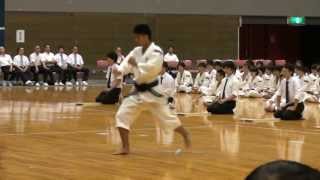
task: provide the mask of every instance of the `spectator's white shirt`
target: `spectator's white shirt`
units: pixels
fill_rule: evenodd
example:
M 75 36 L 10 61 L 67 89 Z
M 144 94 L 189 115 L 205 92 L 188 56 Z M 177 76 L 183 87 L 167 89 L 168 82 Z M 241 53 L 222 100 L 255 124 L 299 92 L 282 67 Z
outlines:
M 30 62 L 27 56 L 23 55 L 16 55 L 13 60 L 13 64 L 16 66 L 23 67 L 29 66 L 30 64 Z
M 239 92 L 239 81 L 236 77 L 235 75 L 231 75 L 228 77 L 226 76 L 222 81 L 220 85 L 221 87 L 220 91 L 218 92 L 218 96 L 221 98 L 223 98 L 223 94 L 225 95 L 224 98 L 228 98 L 232 96 L 238 96 Z
M 49 52 L 43 52 L 41 55 L 41 61 L 44 62 L 55 62 L 55 58 L 53 53 L 51 52 L 47 53 Z
M 175 94 L 176 90 L 175 86 L 175 82 L 174 78 L 168 73 L 166 72 L 163 74 L 159 75 L 159 82 L 162 88 L 165 95 L 169 97 L 173 97 Z
M 29 58 L 31 63 L 35 65 L 40 66 L 41 64 L 42 58 L 41 60 L 42 56 L 41 53 L 32 52 L 34 53 L 30 54 Z
M 74 54 L 76 53 L 73 53 L 69 55 L 69 58 L 70 64 L 74 66 L 75 65 L 77 65 L 82 66 L 84 63 L 82 56 L 78 53 Z
M 108 88 L 110 86 L 111 87 L 113 82 L 117 80 L 122 80 L 122 76 L 121 74 L 119 75 L 115 75 L 113 72 L 114 69 L 118 69 L 119 68 L 119 64 L 118 66 L 115 62 L 112 66 L 108 66 L 106 76 L 107 84 Z M 117 87 L 115 88 L 121 88 L 122 83 L 119 83 Z M 109 85 L 108 84 L 109 82 Z
M 3 54 L 5 55 L 0 55 L 0 67 L 7 66 L 9 66 L 13 63 L 12 58 L 9 54 Z
M 126 58 L 122 55 L 118 55 L 117 62 L 117 64 L 121 64 L 121 62 Z
M 300 85 L 302 84 L 300 80 L 299 82 L 299 78 L 294 77 L 290 77 L 288 81 L 289 82 L 288 87 L 289 85 L 289 103 L 293 103 L 295 100 L 296 98 L 299 102 L 303 102 L 304 100 L 304 96 L 303 87 Z M 280 84 L 280 86 L 276 93 L 276 96 L 281 96 L 281 98 L 286 99 L 286 84 L 287 80 L 285 79 L 283 79 Z
M 57 61 L 58 66 L 62 68 L 66 68 L 69 62 L 69 57 L 64 53 L 57 53 L 55 56 L 55 61 Z
M 164 57 L 164 61 L 167 62 L 179 62 L 179 60 L 176 54 L 172 53 L 173 54 L 167 53 Z

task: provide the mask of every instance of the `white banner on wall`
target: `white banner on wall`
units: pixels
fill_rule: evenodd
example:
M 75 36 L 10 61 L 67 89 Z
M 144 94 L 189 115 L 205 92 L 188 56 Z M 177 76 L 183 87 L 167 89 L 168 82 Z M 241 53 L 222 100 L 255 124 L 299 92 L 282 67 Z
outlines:
M 19 29 L 20 30 L 16 30 L 16 43 L 25 43 L 25 30 Z

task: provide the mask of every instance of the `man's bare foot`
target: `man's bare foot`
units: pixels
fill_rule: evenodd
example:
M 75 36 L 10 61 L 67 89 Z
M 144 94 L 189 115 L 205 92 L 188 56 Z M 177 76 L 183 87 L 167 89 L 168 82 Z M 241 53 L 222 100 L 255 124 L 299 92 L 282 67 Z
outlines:
M 116 152 L 111 155 L 127 155 L 131 152 L 128 150 L 123 149 L 121 150 Z

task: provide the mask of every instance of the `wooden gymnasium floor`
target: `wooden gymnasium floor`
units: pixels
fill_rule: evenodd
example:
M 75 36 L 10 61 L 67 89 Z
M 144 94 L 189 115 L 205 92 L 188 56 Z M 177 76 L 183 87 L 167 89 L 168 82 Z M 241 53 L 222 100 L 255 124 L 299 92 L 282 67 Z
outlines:
M 50 88 L 46 90 L 42 89 L 17 87 L 13 88 L 0 88 L 0 179 L 11 179 L 15 180 L 24 179 L 32 180 L 91 179 L 132 180 L 156 179 L 163 180 L 186 179 L 216 179 L 221 180 L 242 179 L 253 169 L 262 163 L 278 159 L 287 159 L 299 161 L 320 169 L 320 106 L 308 103 L 305 115 L 306 120 L 298 122 L 279 122 L 273 119 L 271 114 L 265 114 L 263 110 L 263 100 L 257 99 L 239 99 L 237 113 L 233 116 L 207 116 L 197 95 L 178 95 L 177 106 L 177 112 L 186 114 L 180 116 L 184 124 L 192 132 L 193 152 L 183 152 L 177 155 L 176 150 L 182 146 L 180 137 L 174 137 L 169 134 L 163 134 L 153 117 L 146 112 L 134 125 L 131 137 L 133 154 L 124 157 L 110 155 L 113 151 L 117 149 L 119 138 L 113 125 L 117 106 L 97 105 L 91 103 L 102 87 L 91 86 L 86 89 L 60 89 Z M 75 106 L 76 102 L 87 102 L 82 106 Z

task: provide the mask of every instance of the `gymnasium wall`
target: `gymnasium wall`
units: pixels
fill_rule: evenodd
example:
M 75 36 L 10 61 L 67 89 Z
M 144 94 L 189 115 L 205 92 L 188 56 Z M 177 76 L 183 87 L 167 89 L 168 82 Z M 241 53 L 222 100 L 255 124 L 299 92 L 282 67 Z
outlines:
M 104 12 L 127 13 L 141 13 L 164 14 L 193 14 L 216 15 L 243 15 L 266 16 L 320 16 L 320 10 L 319 12 L 320 0 L 238 0 L 162 0 L 6 0 L 6 7 L 7 11 L 32 11 L 55 12 Z
M 32 50 L 34 45 L 48 43 L 55 47 L 62 45 L 69 49 L 75 44 L 79 45 L 82 52 L 87 62 L 91 67 L 95 67 L 95 61 L 117 46 L 121 46 L 126 53 L 134 46 L 131 33 L 133 26 L 137 23 L 146 23 L 150 24 L 154 32 L 154 39 L 165 49 L 172 44 L 176 47 L 178 55 L 184 59 L 213 58 L 237 58 L 238 48 L 238 38 L 239 16 L 233 16 L 190 15 L 159 15 L 151 14 L 147 15 L 141 14 L 98 13 L 88 13 L 34 12 L 20 12 L 6 11 L 6 36 L 5 43 L 9 51 L 14 55 L 16 47 L 21 45 L 26 47 L 28 53 Z M 26 29 L 26 44 L 17 44 L 15 34 L 17 29 Z

